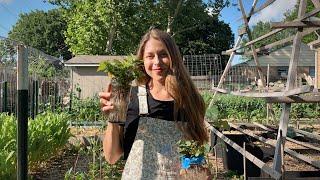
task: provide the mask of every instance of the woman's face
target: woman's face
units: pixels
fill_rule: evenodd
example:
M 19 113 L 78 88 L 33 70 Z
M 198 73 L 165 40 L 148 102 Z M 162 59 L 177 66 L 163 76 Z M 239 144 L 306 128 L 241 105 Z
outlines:
M 159 81 L 163 81 L 168 73 L 170 69 L 170 65 L 171 59 L 168 50 L 164 44 L 160 41 L 153 38 L 150 38 L 146 43 L 145 45 L 143 57 L 145 70 L 148 75 L 154 80 Z

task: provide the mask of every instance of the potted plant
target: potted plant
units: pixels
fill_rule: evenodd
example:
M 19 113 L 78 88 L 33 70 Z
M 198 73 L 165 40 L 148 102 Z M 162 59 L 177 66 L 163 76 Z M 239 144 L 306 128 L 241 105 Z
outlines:
M 129 95 L 130 91 L 131 83 L 132 81 L 141 77 L 142 73 L 141 68 L 142 70 L 143 61 L 137 59 L 132 55 L 122 60 L 105 61 L 100 63 L 99 67 L 97 71 L 102 71 L 108 74 L 111 79 L 112 89 L 112 94 L 111 101 L 113 102 L 114 110 L 110 113 L 108 118 L 110 122 L 118 122 L 120 123 L 125 121 Z
M 178 148 L 178 152 L 180 153 L 181 157 L 181 163 L 182 169 L 187 169 L 191 167 L 193 165 L 201 165 L 205 163 L 205 155 L 210 151 L 210 147 L 209 144 L 207 144 L 199 145 L 198 142 L 197 142 L 193 140 L 180 140 L 177 142 Z

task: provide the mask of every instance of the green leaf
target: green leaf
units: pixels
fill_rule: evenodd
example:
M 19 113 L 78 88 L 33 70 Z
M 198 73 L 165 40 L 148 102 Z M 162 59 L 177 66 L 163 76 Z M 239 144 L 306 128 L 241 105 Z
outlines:
M 99 71 L 104 71 L 105 70 L 107 66 L 106 62 L 101 62 L 99 65 L 98 69 L 96 70 Z
M 8 162 L 11 157 L 12 159 L 12 157 L 15 153 L 15 151 L 11 151 L 8 155 L 5 161 L 6 162 Z

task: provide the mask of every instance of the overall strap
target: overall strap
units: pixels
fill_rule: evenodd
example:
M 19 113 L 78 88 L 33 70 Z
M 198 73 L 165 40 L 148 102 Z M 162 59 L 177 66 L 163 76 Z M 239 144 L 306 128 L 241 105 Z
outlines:
M 146 86 L 144 85 L 142 86 L 138 86 L 138 92 L 137 96 L 138 94 L 139 108 L 139 115 L 144 115 L 148 114 L 148 110 L 147 95 Z

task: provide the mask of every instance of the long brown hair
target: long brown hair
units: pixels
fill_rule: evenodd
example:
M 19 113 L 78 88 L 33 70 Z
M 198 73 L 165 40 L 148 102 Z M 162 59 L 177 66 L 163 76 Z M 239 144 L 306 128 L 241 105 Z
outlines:
M 177 120 L 179 112 L 179 117 L 182 122 L 188 122 L 186 123 L 178 123 L 181 130 L 186 135 L 187 139 L 197 140 L 201 145 L 208 140 L 208 135 L 205 128 L 204 118 L 205 112 L 205 104 L 200 94 L 193 83 L 188 72 L 185 67 L 183 63 L 182 57 L 178 48 L 176 44 L 169 34 L 160 30 L 156 29 L 151 29 L 144 35 L 140 43 L 137 53 L 137 58 L 143 59 L 143 56 L 146 42 L 151 38 L 161 41 L 167 47 L 171 61 L 170 64 L 170 68 L 171 70 L 166 77 L 165 82 L 165 87 L 169 94 L 173 97 L 174 101 L 174 120 Z M 146 84 L 150 79 L 143 67 L 144 75 L 142 78 L 138 80 L 138 84 Z

